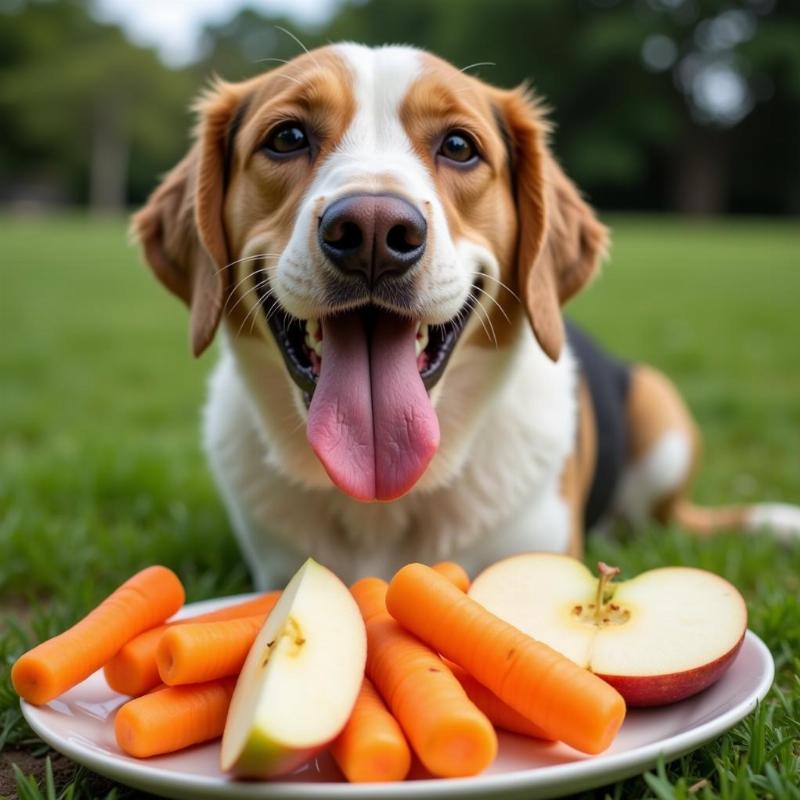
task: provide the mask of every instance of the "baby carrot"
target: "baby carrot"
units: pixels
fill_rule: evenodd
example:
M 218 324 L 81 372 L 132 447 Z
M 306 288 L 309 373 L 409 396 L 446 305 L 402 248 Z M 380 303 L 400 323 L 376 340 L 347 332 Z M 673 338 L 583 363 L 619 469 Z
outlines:
M 451 561 L 443 561 L 432 565 L 432 569 L 447 579 L 463 592 L 467 592 L 470 586 L 471 581 L 466 571 L 458 563 Z
M 369 679 L 365 678 L 349 721 L 330 749 L 332 756 L 349 782 L 387 782 L 404 780 L 410 768 L 411 756 L 407 742 L 397 722 L 389 712 Z
M 265 614 L 232 620 L 194 623 L 173 626 L 164 632 L 158 645 L 156 657 L 160 679 L 169 686 L 204 682 L 239 674 L 252 644 L 266 620 Z
M 399 623 L 443 655 L 463 668 L 515 710 L 540 727 L 548 736 L 562 741 L 584 752 L 599 753 L 608 747 L 622 724 L 625 714 L 625 703 L 620 694 L 608 684 L 546 645 L 533 639 L 492 614 L 426 565 L 410 564 L 400 570 L 391 581 L 386 600 L 389 611 Z
M 161 682 L 156 659 L 157 648 L 162 635 L 174 625 L 225 620 L 260 614 L 269 614 L 281 592 L 274 591 L 253 599 L 222 608 L 212 612 L 171 622 L 146 631 L 125 644 L 115 656 L 105 665 L 104 672 L 106 680 L 111 688 L 118 693 L 133 696 L 143 695 Z
M 170 570 L 162 566 L 153 566 L 140 571 L 124 583 L 84 618 L 65 632 L 33 648 L 18 659 L 11 671 L 12 682 L 17 693 L 26 700 L 37 705 L 46 703 L 83 680 L 105 664 L 126 642 L 146 630 L 161 623 L 181 607 L 184 601 L 184 590 L 177 576 Z
M 380 611 L 382 582 L 371 578 L 369 585 L 360 580 L 354 587 L 354 595 L 365 619 L 368 643 L 366 672 L 395 717 L 420 760 L 432 774 L 442 777 L 457 777 L 477 774 L 487 767 L 496 756 L 497 738 L 490 722 L 469 700 L 458 682 L 446 668 L 437 654 L 406 631 L 386 611 Z
M 160 625 L 144 632 L 129 641 L 104 666 L 105 678 L 111 689 L 121 694 L 138 696 L 146 693 L 160 682 L 155 655 L 158 643 L 169 625 Z
M 385 597 L 388 587 L 388 582 L 375 577 L 365 577 L 351 585 L 350 590 L 358 605 L 365 622 L 378 613 L 386 613 Z
M 225 725 L 228 710 L 236 681 L 233 677 L 221 680 L 187 686 L 167 687 L 128 701 L 117 712 L 114 725 L 118 746 L 127 754 L 140 758 L 171 752 L 221 736 Z
M 504 730 L 530 737 L 541 739 L 549 739 L 542 729 L 524 717 L 501 700 L 492 692 L 459 666 L 451 662 L 444 662 L 459 682 L 469 698 L 486 716 L 495 727 Z

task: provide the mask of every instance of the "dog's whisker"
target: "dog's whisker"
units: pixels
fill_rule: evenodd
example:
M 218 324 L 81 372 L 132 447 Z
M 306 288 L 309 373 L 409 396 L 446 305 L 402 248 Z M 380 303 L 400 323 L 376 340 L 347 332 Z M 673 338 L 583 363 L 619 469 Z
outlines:
M 250 318 L 253 311 L 258 306 L 255 306 L 249 310 L 240 324 L 239 328 L 237 329 L 236 338 L 238 338 L 242 333 L 246 324 L 250 322 Z M 251 332 L 253 324 L 251 321 L 250 328 Z
M 296 42 L 301 49 L 307 54 L 311 56 L 313 62 L 318 69 L 320 65 L 316 58 L 310 52 L 304 43 L 293 33 L 287 29 L 276 24 L 274 27 L 287 35 Z
M 243 257 L 231 262 L 220 268 L 220 272 L 230 269 L 241 263 L 258 259 L 280 258 L 283 253 L 261 253 Z
M 294 83 L 299 87 L 304 90 L 308 84 L 300 79 L 294 76 L 287 74 L 283 74 L 278 77 L 288 80 Z
M 257 294 L 258 290 L 268 285 L 269 283 L 269 278 L 268 276 L 256 283 L 246 291 L 239 296 L 234 305 L 229 308 L 228 309 L 226 301 L 226 310 L 231 313 L 246 299 L 250 297 L 253 293 Z M 232 298 L 232 294 L 228 296 Z
M 252 63 L 275 62 L 285 64 L 290 63 L 289 60 L 276 57 L 266 57 L 257 59 Z
M 276 301 L 267 311 L 265 317 L 266 321 L 269 322 L 273 317 L 280 309 L 280 308 Z
M 502 315 L 509 324 L 512 322 L 498 301 L 489 293 L 479 286 L 475 286 L 475 288 L 489 299 L 498 309 Z
M 259 300 L 249 310 L 245 316 L 237 331 L 237 338 L 241 333 L 246 323 L 251 325 L 249 331 L 252 331 L 256 320 L 258 311 L 263 307 Z M 254 293 L 269 281 L 269 275 L 265 279 L 247 290 L 240 298 L 237 304 Z M 275 302 L 264 320 L 268 323 L 273 314 L 281 308 Z
M 266 316 L 266 321 L 269 322 L 276 314 L 280 313 L 284 313 L 284 314 L 288 320 L 288 313 L 283 310 L 278 304 L 279 303 L 274 303 L 268 312 Z
M 476 62 L 460 69 L 461 72 L 464 73 L 471 69 L 483 66 L 497 66 L 496 62 L 483 61 L 481 62 Z
M 481 312 L 476 301 L 475 309 L 476 317 L 481 325 L 488 340 L 491 338 L 489 331 L 484 320 L 483 314 L 479 313 Z
M 240 325 L 237 330 L 236 334 L 234 338 L 238 338 L 242 333 L 244 326 L 248 320 L 249 314 L 249 312 L 242 321 Z
M 463 328 L 466 320 L 471 310 L 467 303 L 461 308 L 459 309 L 455 316 L 451 321 L 455 325 Z
M 246 273 L 229 291 L 229 298 L 234 294 L 239 287 L 252 277 L 254 278 L 260 275 L 268 275 L 265 269 L 259 267 L 259 268 L 251 272 Z
M 274 57 L 264 57 L 253 61 L 252 63 L 256 64 L 264 62 L 274 62 L 286 65 L 290 63 L 290 60 Z M 287 74 L 283 74 L 277 77 L 280 77 L 289 80 L 293 82 L 302 89 L 305 89 L 308 84 L 295 76 Z
M 283 326 L 287 330 L 295 323 L 299 325 L 303 322 L 302 321 L 294 317 L 287 311 L 275 303 L 266 316 L 266 322 L 268 323 L 276 313 L 282 313 L 284 317 Z M 251 325 L 255 323 L 255 316 Z
M 521 299 L 517 293 L 501 280 L 494 276 L 482 271 L 478 271 L 476 274 L 479 276 L 495 281 L 499 286 L 509 292 L 511 295 L 517 302 L 522 303 Z
M 238 337 L 242 332 L 245 325 L 249 323 L 249 333 L 252 333 L 257 319 L 257 313 L 261 307 L 261 304 L 257 302 L 252 307 L 246 314 L 244 319 L 240 325 L 236 335 Z
M 495 348 L 498 348 L 499 346 L 494 327 L 489 316 L 480 299 L 475 297 L 475 309 L 478 313 L 478 317 L 488 337 L 494 342 Z
M 220 269 L 228 269 L 241 263 L 259 259 L 276 258 L 280 257 L 281 253 L 259 253 L 243 257 L 230 262 Z

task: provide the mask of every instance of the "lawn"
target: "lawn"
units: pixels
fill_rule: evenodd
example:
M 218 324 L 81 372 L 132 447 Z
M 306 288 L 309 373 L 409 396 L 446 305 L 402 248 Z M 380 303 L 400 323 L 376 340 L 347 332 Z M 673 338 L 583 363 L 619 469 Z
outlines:
M 188 356 L 185 309 L 158 286 L 126 243 L 123 223 L 73 217 L 25 220 L 0 217 L 0 615 L 0 655 L 4 668 L 0 693 L 0 797 L 143 797 L 82 770 L 48 750 L 23 723 L 6 672 L 23 648 L 63 628 L 139 567 L 159 561 L 179 572 L 192 600 L 251 588 L 198 445 L 199 413 L 213 353 L 196 362 Z M 704 465 L 696 485 L 696 500 L 710 503 L 767 499 L 800 502 L 800 230 L 795 223 L 737 219 L 724 222 L 690 222 L 667 218 L 613 218 L 613 257 L 600 280 L 574 306 L 572 313 L 619 355 L 656 364 L 676 379 L 706 435 Z M 655 529 L 635 534 L 623 531 L 589 541 L 589 557 L 619 564 L 627 575 L 659 564 L 692 564 L 719 571 L 746 593 L 753 629 L 764 638 L 777 660 L 776 687 L 757 713 L 717 741 L 670 765 L 594 794 L 614 798 L 800 798 L 800 544 L 783 549 L 769 539 L 727 535 L 703 542 L 674 530 Z M 16 783 L 11 765 L 15 763 L 34 778 Z M 52 794 L 46 790 L 47 755 L 54 773 Z

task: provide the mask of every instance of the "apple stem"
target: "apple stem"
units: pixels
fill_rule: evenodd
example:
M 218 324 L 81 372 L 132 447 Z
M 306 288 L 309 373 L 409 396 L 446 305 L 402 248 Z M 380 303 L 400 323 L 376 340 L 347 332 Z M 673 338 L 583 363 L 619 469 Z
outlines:
M 614 577 L 620 573 L 620 568 L 616 567 L 612 567 L 601 561 L 597 563 L 599 576 L 596 595 L 594 612 L 595 622 L 598 626 L 601 622 L 605 611 L 604 599 L 608 588 L 609 588 Z

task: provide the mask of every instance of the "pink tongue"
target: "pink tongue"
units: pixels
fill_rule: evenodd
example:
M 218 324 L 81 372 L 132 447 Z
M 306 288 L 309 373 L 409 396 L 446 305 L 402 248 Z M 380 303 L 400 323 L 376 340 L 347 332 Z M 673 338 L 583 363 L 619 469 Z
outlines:
M 323 354 L 319 378 L 309 410 L 308 437 L 312 447 L 335 485 L 350 496 L 363 501 L 390 501 L 408 492 L 421 476 L 438 448 L 439 440 L 438 420 L 418 372 L 415 348 L 416 323 L 391 314 L 378 312 L 369 337 L 360 313 L 353 312 L 323 319 Z

